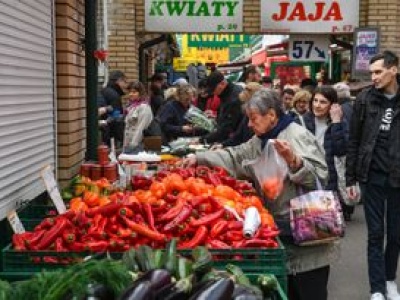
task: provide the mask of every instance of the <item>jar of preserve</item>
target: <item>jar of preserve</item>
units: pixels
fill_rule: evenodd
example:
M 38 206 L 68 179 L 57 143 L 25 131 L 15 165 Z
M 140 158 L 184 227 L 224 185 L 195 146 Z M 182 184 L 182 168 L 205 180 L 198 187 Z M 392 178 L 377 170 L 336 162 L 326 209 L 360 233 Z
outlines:
M 80 175 L 88 178 L 91 178 L 91 173 L 92 165 L 94 164 L 86 162 L 84 163 L 82 163 L 80 167 Z
M 104 176 L 106 178 L 111 182 L 115 182 L 118 178 L 118 167 L 117 163 L 110 163 L 103 166 Z
M 98 161 L 100 165 L 104 165 L 109 163 L 109 159 L 108 154 L 109 154 L 108 147 L 107 145 L 99 145 L 97 149 L 97 151 Z
M 91 168 L 91 179 L 94 180 L 98 180 L 102 178 L 103 174 L 103 166 L 99 164 L 93 164 Z

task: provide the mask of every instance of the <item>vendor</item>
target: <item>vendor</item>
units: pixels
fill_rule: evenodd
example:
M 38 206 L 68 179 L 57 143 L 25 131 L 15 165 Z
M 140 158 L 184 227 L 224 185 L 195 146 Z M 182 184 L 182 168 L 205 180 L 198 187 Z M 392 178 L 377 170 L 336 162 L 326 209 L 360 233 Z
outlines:
M 316 184 L 315 175 L 325 182 L 328 173 L 323 151 L 313 135 L 304 128 L 294 122 L 290 116 L 284 113 L 278 93 L 270 89 L 263 88 L 255 93 L 251 99 L 245 104 L 245 112 L 249 119 L 249 126 L 256 134 L 247 142 L 235 147 L 230 147 L 219 150 L 202 152 L 190 155 L 182 162 L 183 166 L 198 165 L 221 166 L 227 169 L 231 175 L 240 178 L 252 178 L 255 183 L 257 181 L 251 167 L 244 167 L 242 164 L 245 159 L 253 160 L 259 157 L 268 140 L 274 139 L 277 152 L 282 156 L 289 166 L 289 173 L 285 181 L 282 193 L 275 201 L 264 201 L 267 207 L 273 215 L 281 231 L 281 236 L 287 249 L 289 281 L 289 299 L 302 300 L 326 300 L 330 264 L 335 258 L 337 245 L 333 243 L 315 246 L 301 247 L 294 245 L 291 239 L 289 209 L 290 199 L 296 197 L 296 186 L 300 185 L 307 189 L 314 189 Z M 258 193 L 262 195 L 261 187 L 257 186 Z

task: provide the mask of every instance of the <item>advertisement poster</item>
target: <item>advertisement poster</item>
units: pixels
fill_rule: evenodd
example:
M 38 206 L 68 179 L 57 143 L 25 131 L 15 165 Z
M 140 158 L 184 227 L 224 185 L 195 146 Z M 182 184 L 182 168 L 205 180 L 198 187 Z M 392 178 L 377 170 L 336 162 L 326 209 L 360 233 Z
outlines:
M 305 1 L 293 0 L 261 0 L 261 27 L 261 31 L 267 33 L 324 33 L 352 33 L 359 23 L 359 0 L 338 0 L 334 1 L 328 0 L 323 1 L 319 0 L 309 0 Z
M 378 28 L 357 28 L 354 33 L 353 58 L 353 68 L 352 66 L 353 77 L 358 78 L 356 77 L 360 76 L 364 77 L 369 74 L 369 62 L 371 58 L 375 55 L 379 53 L 379 32 Z
M 194 0 L 190 1 L 178 0 L 145 0 L 145 30 L 151 32 L 197 33 L 234 33 L 243 31 L 243 0 Z

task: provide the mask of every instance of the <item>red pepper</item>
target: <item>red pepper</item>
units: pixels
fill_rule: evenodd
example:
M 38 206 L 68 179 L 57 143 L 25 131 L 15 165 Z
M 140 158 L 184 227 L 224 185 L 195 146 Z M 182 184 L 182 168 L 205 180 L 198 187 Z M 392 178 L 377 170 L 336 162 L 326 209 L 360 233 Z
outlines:
M 55 242 L 55 251 L 60 252 L 65 252 L 67 250 L 64 246 L 63 243 L 63 239 L 62 237 L 58 237 Z
M 241 221 L 229 221 L 227 225 L 227 229 L 228 231 L 231 230 L 242 230 L 243 228 L 243 222 Z
M 110 217 L 116 214 L 118 211 L 122 206 L 122 204 L 120 203 L 110 203 L 103 206 L 98 207 L 90 209 L 85 213 L 90 217 L 94 217 L 96 215 L 100 214 L 104 216 L 105 217 Z
M 182 209 L 176 217 L 171 221 L 164 226 L 163 231 L 170 231 L 187 220 L 190 216 L 192 212 L 192 208 L 189 204 L 185 204 Z
M 206 183 L 213 184 L 211 185 L 217 186 L 222 184 L 222 182 L 218 175 L 217 174 L 209 173 L 208 174 L 205 179 Z
M 233 188 L 235 189 L 235 188 L 237 184 L 237 180 L 229 176 L 220 176 L 220 178 L 223 184 Z
M 132 218 L 133 214 L 134 215 L 131 209 L 127 208 L 128 207 L 123 207 L 119 209 L 119 214 L 120 216 L 124 216 L 130 218 Z
M 75 242 L 76 240 L 76 235 L 72 232 L 64 232 L 63 235 L 63 239 L 66 244 L 70 244 Z
M 264 240 L 258 239 L 249 239 L 251 240 L 246 240 L 243 244 L 244 247 L 264 248 L 276 248 L 278 247 L 278 243 L 275 241 L 271 239 Z
M 226 169 L 222 167 L 218 166 L 214 166 L 213 169 L 214 173 L 215 173 L 220 176 L 228 176 L 228 173 Z
M 200 226 L 196 231 L 196 232 L 192 239 L 184 242 L 179 245 L 179 248 L 184 249 L 191 249 L 196 247 L 197 246 L 201 245 L 205 241 L 207 237 L 208 231 L 206 226 Z
M 211 172 L 210 168 L 209 168 L 205 166 L 197 166 L 195 172 L 196 172 L 196 176 L 201 178 L 205 178 L 207 175 L 207 174 L 211 173 Z
M 135 232 L 134 232 L 130 229 L 119 228 L 119 230 L 117 232 L 117 236 L 123 239 L 128 238 L 135 238 L 137 236 Z
M 209 197 L 207 196 L 196 196 L 191 199 L 191 203 L 193 207 L 197 207 L 204 203 L 209 201 Z
M 149 238 L 153 240 L 164 241 L 165 239 L 165 235 L 153 230 L 147 227 L 130 220 L 125 217 L 122 217 L 123 220 L 128 227 L 137 233 L 144 236 Z
M 102 215 L 98 214 L 97 215 L 96 214 L 92 220 L 92 223 L 89 229 L 88 230 L 88 234 L 92 234 L 93 233 L 98 232 L 98 226 L 101 219 L 103 218 Z
M 81 228 L 90 228 L 92 224 L 91 223 L 91 219 L 90 219 L 86 216 L 84 212 L 80 212 L 82 213 L 77 214 L 75 218 L 73 219 L 73 223 L 77 226 Z
M 46 257 L 43 257 L 43 262 L 44 262 L 48 264 L 59 264 L 59 261 L 57 257 L 48 256 L 44 256 Z
M 179 230 L 178 234 L 180 235 L 178 236 L 183 236 L 188 234 L 192 234 L 195 233 L 196 229 L 196 228 L 190 226 L 191 219 L 189 219 L 189 222 L 178 225 Z
M 278 230 L 268 228 L 264 227 L 266 228 L 260 228 L 257 232 L 255 237 L 257 238 L 264 239 L 269 239 L 277 237 L 280 233 L 280 231 Z
M 219 240 L 212 239 L 208 241 L 207 244 L 208 247 L 214 249 L 231 249 L 232 247 L 225 243 Z
M 57 217 L 56 223 L 44 236 L 36 247 L 38 250 L 42 250 L 47 248 L 48 247 L 55 241 L 57 237 L 61 236 L 62 233 L 69 223 L 67 219 L 63 217 L 59 217 L 58 219 Z
M 205 216 L 199 219 L 195 220 L 193 220 L 190 224 L 190 225 L 195 227 L 205 225 L 207 225 L 219 219 L 224 215 L 225 209 L 221 209 L 211 214 Z
M 94 241 L 92 242 L 87 242 L 86 245 L 88 247 L 89 251 L 94 252 L 102 252 L 106 251 L 108 246 L 108 242 L 104 241 Z
M 28 249 L 35 250 L 35 248 L 43 237 L 46 232 L 46 230 L 38 230 L 40 231 L 35 231 L 31 236 L 26 238 L 25 241 L 25 243 Z
M 240 241 L 244 239 L 243 232 L 241 231 L 228 231 L 226 234 L 226 236 L 227 240 L 232 241 Z
M 80 242 L 75 242 L 70 244 L 69 243 L 68 247 L 71 251 L 78 252 L 88 251 L 89 249 L 84 243 Z
M 52 227 L 55 223 L 55 222 L 54 218 L 45 218 L 40 224 L 36 226 L 34 230 L 37 231 L 37 230 L 48 229 Z
M 213 207 L 215 210 L 219 210 L 219 209 L 223 208 L 223 206 L 215 197 L 211 196 L 208 197 L 209 202 Z
M 228 222 L 224 220 L 220 220 L 213 226 L 210 232 L 210 234 L 211 238 L 215 238 L 220 235 L 220 234 L 226 230 L 228 223 Z
M 12 243 L 15 250 L 26 250 L 26 246 L 25 241 L 26 237 L 31 235 L 33 233 L 29 233 L 29 235 L 27 235 L 27 231 L 26 233 L 18 234 L 14 234 L 12 237 Z
M 178 196 L 174 195 L 170 193 L 168 193 L 164 198 L 165 201 L 169 203 L 175 204 L 178 200 Z
M 143 203 L 143 208 L 145 215 L 146 220 L 148 225 L 150 228 L 150 229 L 155 230 L 155 225 L 154 216 L 152 210 L 152 206 L 148 203 Z
M 185 200 L 179 198 L 175 206 L 173 207 L 165 214 L 160 218 L 160 221 L 169 221 L 175 218 L 180 212 L 184 206 L 185 204 Z

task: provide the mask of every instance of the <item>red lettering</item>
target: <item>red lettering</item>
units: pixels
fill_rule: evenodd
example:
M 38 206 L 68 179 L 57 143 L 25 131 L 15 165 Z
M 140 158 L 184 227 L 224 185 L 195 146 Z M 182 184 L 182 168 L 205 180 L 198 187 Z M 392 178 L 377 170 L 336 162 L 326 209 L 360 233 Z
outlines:
M 316 11 L 314 16 L 312 13 L 308 14 L 308 17 L 309 21 L 316 21 L 320 19 L 321 19 L 324 7 L 325 7 L 325 3 L 323 2 L 319 2 L 315 3 L 316 7 Z
M 278 5 L 280 5 L 280 15 L 279 15 L 276 13 L 275 12 L 272 16 L 272 19 L 275 21 L 280 21 L 286 18 L 287 12 L 288 12 L 288 8 L 290 4 L 289 2 L 282 2 Z
M 331 6 L 324 18 L 323 20 L 326 21 L 331 21 L 329 20 L 335 21 L 339 21 L 343 20 L 339 4 L 335 1 L 333 1 Z
M 288 19 L 288 21 L 294 21 L 296 17 L 300 21 L 306 21 L 307 19 L 305 11 L 304 6 L 301 2 L 297 2 L 296 5 L 293 10 L 291 14 Z

